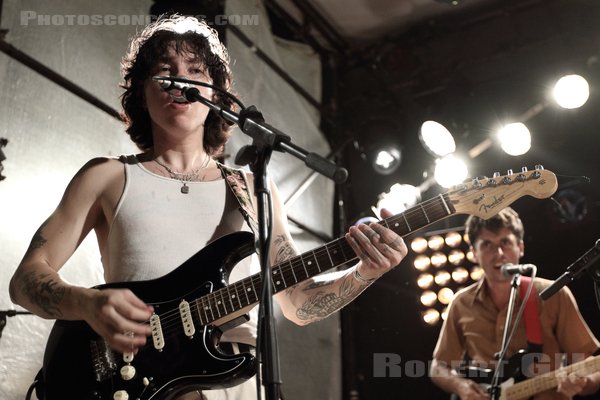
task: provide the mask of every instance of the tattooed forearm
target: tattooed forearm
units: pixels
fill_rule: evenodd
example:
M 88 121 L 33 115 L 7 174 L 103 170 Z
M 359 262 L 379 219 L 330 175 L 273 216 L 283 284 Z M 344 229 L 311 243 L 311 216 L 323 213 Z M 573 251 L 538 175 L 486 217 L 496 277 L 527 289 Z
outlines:
M 335 280 L 331 280 L 327 281 L 323 281 L 313 282 L 306 286 L 303 290 L 309 290 L 314 289 L 331 285 L 335 283 Z
M 20 275 L 22 293 L 33 303 L 45 311 L 49 317 L 58 318 L 63 316 L 59 306 L 65 296 L 66 288 L 58 286 L 58 282 L 47 273 L 37 274 L 33 272 L 25 272 Z
M 297 254 L 295 250 L 287 238 L 283 235 L 279 235 L 274 239 L 273 243 L 277 250 L 274 262 L 276 264 L 291 258 Z
M 303 291 L 314 289 L 331 285 L 336 282 L 334 281 L 336 280 L 332 280 L 328 281 L 325 281 L 313 282 L 309 284 L 302 288 Z M 302 284 L 298 284 L 286 289 L 285 291 L 286 295 L 291 297 L 292 295 L 296 290 L 297 289 L 302 286 Z
M 312 322 L 326 317 L 343 307 L 350 302 L 364 290 L 367 286 L 355 287 L 353 284 L 353 280 L 352 276 L 346 276 L 343 280 L 338 293 L 324 292 L 321 291 L 309 297 L 307 301 L 299 308 L 296 314 L 299 319 Z M 326 282 L 327 285 L 332 282 Z

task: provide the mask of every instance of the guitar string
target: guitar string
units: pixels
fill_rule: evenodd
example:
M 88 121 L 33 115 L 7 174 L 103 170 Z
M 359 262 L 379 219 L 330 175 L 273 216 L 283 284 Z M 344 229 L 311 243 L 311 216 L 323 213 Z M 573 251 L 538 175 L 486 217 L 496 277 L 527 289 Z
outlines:
M 556 375 L 559 370 L 567 371 L 567 373 L 578 372 L 582 372 L 586 375 L 599 369 L 600 367 L 600 356 L 595 357 L 595 358 L 578 362 L 546 373 L 542 375 L 534 377 L 533 380 L 527 380 L 516 383 L 512 386 L 505 388 L 507 397 L 518 395 L 520 396 L 527 395 L 532 396 L 544 390 L 550 389 L 557 386 L 557 380 Z
M 478 195 L 478 190 L 471 194 L 468 191 L 468 187 L 464 189 L 455 189 L 444 194 L 425 201 L 397 215 L 384 220 L 381 224 L 402 226 L 398 223 L 403 221 L 409 233 L 414 230 L 408 225 L 408 218 L 420 229 L 430 223 L 441 219 L 431 213 L 433 203 L 439 203 L 433 210 L 440 209 L 445 213 L 441 218 L 449 216 L 443 208 L 438 206 L 441 204 L 448 209 L 449 195 L 455 192 L 464 191 L 465 202 L 470 196 L 474 197 Z M 237 282 L 236 283 L 209 293 L 193 301 L 190 305 L 190 311 L 197 312 L 202 323 L 202 309 L 209 323 L 226 316 L 237 309 L 233 303 L 235 298 L 240 299 Z M 293 258 L 284 263 L 285 265 L 279 264 L 273 267 L 278 270 L 284 282 L 284 286 L 288 287 L 286 277 L 293 282 L 298 283 L 294 271 L 303 267 L 306 271 L 311 270 L 306 278 L 321 272 L 318 259 L 325 256 L 330 257 L 327 247 L 336 244 L 344 254 L 344 246 L 348 251 L 352 250 L 344 238 L 339 238 L 322 247 L 325 249 L 312 250 L 313 257 L 317 263 L 317 271 L 307 267 L 303 260 L 312 252 L 307 252 Z M 175 309 L 161 316 L 161 329 L 164 325 L 165 331 L 173 327 L 173 322 L 179 322 L 180 313 Z M 256 301 L 256 283 L 261 284 L 260 275 L 256 274 L 239 282 L 249 282 L 253 288 L 253 293 Z M 231 312 L 228 311 L 227 299 L 233 307 Z M 230 286 L 235 290 L 235 297 L 231 297 Z M 356 259 L 356 254 L 351 258 L 343 262 L 350 262 Z M 323 270 L 332 269 L 336 265 L 332 265 Z M 217 312 L 217 316 L 214 315 L 213 307 Z M 211 312 L 210 319 L 207 311 Z M 219 313 L 222 308 L 223 314 Z M 425 209 L 429 209 L 429 214 Z M 434 217 L 432 222 L 430 217 Z
M 190 303 L 190 312 L 195 312 L 199 314 L 202 321 L 202 312 L 205 311 L 207 306 L 209 310 L 216 309 L 218 313 L 211 312 L 211 316 L 213 321 L 225 316 L 230 313 L 228 309 L 230 306 L 226 304 L 226 300 L 233 302 L 231 295 L 228 289 L 231 286 L 236 286 L 240 281 L 233 284 L 209 293 L 195 300 Z M 386 220 L 388 226 L 393 225 L 400 221 L 407 225 L 403 218 L 411 219 L 420 228 L 428 222 L 432 222 L 430 216 L 431 212 L 427 213 L 424 208 L 432 210 L 439 209 L 439 207 L 431 208 L 436 203 L 443 203 L 439 197 L 435 197 Z M 284 282 L 297 281 L 290 286 L 299 282 L 294 278 L 292 270 L 297 270 L 303 267 L 310 271 L 309 275 L 311 276 L 334 267 L 330 266 L 323 270 L 318 267 L 318 259 L 321 256 L 328 256 L 327 250 L 318 249 L 312 251 L 315 261 L 317 261 L 317 271 L 307 267 L 303 260 L 310 251 L 291 259 L 283 265 L 279 264 L 280 275 L 283 275 Z M 170 332 L 173 327 L 180 328 L 182 324 L 179 309 L 173 309 L 162 314 L 159 314 L 161 329 L 164 334 Z M 330 246 L 337 243 L 343 253 L 345 253 L 343 247 L 348 251 L 352 251 L 351 247 L 347 244 L 345 238 L 339 238 L 324 246 Z M 242 281 L 247 281 L 249 278 L 256 298 L 256 283 L 261 283 L 260 274 L 256 274 Z M 355 256 L 350 259 L 345 260 L 345 262 L 350 262 L 358 257 Z M 239 298 L 239 291 L 235 288 L 236 298 Z M 414 216 L 420 214 L 418 218 L 414 219 Z M 221 315 L 220 310 L 226 311 Z M 448 215 L 444 210 L 444 217 Z M 434 218 L 434 222 L 440 218 Z M 411 232 L 410 226 L 406 226 Z M 227 291 L 227 295 L 223 294 Z
M 228 310 L 227 299 L 231 302 L 235 302 L 234 297 L 232 297 L 229 288 L 233 285 L 236 295 L 235 299 L 240 297 L 236 282 L 233 284 L 210 293 L 195 300 L 190 303 L 190 312 L 195 312 L 199 314 L 201 320 L 204 319 L 202 312 L 208 317 L 208 311 L 211 311 L 211 316 L 213 321 L 225 316 L 230 313 Z M 181 328 L 181 321 L 179 309 L 174 309 L 159 315 L 161 327 L 163 334 L 168 333 L 174 327 Z M 412 221 L 421 227 L 419 224 L 432 221 L 428 218 L 423 218 L 423 208 L 430 208 L 430 213 L 424 212 L 428 217 L 431 213 L 431 204 L 441 202 L 439 196 L 424 202 L 417 207 L 412 208 L 403 213 L 407 218 L 411 218 L 417 214 L 421 214 L 420 218 Z M 299 256 L 295 257 L 295 261 L 291 260 L 284 266 L 278 266 L 285 283 L 289 280 L 298 282 L 288 273 L 294 269 L 298 269 L 303 266 L 307 268 L 302 259 L 310 252 L 306 252 L 303 258 Z M 343 246 L 347 247 L 347 250 L 352 251 L 352 250 L 343 237 L 329 243 L 329 246 L 338 241 L 343 253 Z M 261 283 L 260 275 L 254 275 L 250 281 L 254 291 L 254 297 L 256 298 L 256 287 L 255 283 Z M 318 250 L 313 252 L 314 257 L 318 264 L 318 257 L 326 255 L 327 250 Z M 403 214 L 398 214 L 397 216 L 391 217 L 387 220 L 389 225 L 394 224 L 394 220 L 401 220 Z M 318 271 L 311 270 L 310 277 L 322 271 L 317 264 Z M 216 316 L 214 315 L 213 308 L 217 310 Z M 232 312 L 236 309 L 235 304 L 231 304 L 234 306 Z M 329 269 L 334 267 L 332 265 L 326 268 Z M 285 279 L 286 272 L 289 279 Z M 352 259 L 344 261 L 349 263 Z M 224 314 L 219 312 L 224 309 Z M 448 215 L 444 210 L 444 216 Z M 227 295 L 223 294 L 227 291 Z M 353 259 L 358 257 L 354 256 Z
M 198 314 L 200 321 L 204 323 L 201 310 L 203 310 L 207 319 L 205 325 L 221 318 L 219 307 L 222 303 L 224 312 L 222 318 L 230 314 L 227 309 L 225 298 L 232 302 L 234 301 L 229 291 L 229 286 L 233 286 L 239 302 L 239 293 L 236 285 L 241 282 L 250 283 L 253 289 L 255 303 L 257 298 L 255 282 L 260 288 L 262 283 L 260 274 L 256 274 L 233 284 L 209 293 L 194 300 L 190 304 L 190 311 Z M 472 193 L 465 185 L 464 188 L 457 188 L 423 202 L 403 212 L 382 221 L 383 225 L 390 227 L 390 224 L 400 227 L 401 217 L 409 233 L 413 231 L 406 220 L 410 218 L 419 229 L 435 221 L 453 214 L 455 210 L 448 215 L 443 208 L 444 214 L 441 218 L 436 217 L 431 220 L 432 215 L 428 214 L 425 209 L 439 202 L 448 210 L 449 195 L 463 190 L 466 203 L 469 197 L 474 197 L 478 195 L 479 189 Z M 283 280 L 287 283 L 285 279 L 286 274 L 293 281 L 299 282 L 294 275 L 294 270 L 302 266 L 308 271 L 302 257 L 311 252 L 307 252 L 290 259 L 283 265 L 279 264 L 275 266 L 279 270 Z M 178 309 L 173 309 L 159 316 L 163 335 L 167 334 L 174 328 L 181 329 L 180 313 Z M 352 250 L 345 238 L 339 238 L 323 246 L 325 250 L 313 250 L 312 254 L 317 264 L 318 272 L 311 271 L 308 276 L 313 276 L 322 271 L 318 266 L 318 257 L 326 255 L 330 257 L 327 246 L 337 245 L 344 255 L 344 247 L 348 250 Z M 355 254 L 351 259 L 346 260 L 341 264 L 350 262 L 358 258 Z M 213 306 L 217 311 L 218 318 L 214 317 Z M 335 264 L 324 269 L 325 270 L 333 268 Z M 207 310 L 212 313 L 209 319 Z M 418 214 L 423 215 L 413 219 Z M 217 299 L 220 294 L 221 300 Z M 223 292 L 228 293 L 226 297 Z M 245 292 L 246 297 L 249 292 Z

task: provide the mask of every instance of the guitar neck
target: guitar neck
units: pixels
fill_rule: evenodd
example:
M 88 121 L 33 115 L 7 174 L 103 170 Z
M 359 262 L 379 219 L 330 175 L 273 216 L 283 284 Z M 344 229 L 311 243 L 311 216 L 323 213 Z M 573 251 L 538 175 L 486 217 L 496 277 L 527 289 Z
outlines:
M 521 173 L 482 179 L 475 179 L 470 183 L 460 184 L 450 191 L 423 202 L 401 213 L 381 221 L 380 224 L 392 230 L 401 236 L 407 235 L 432 223 L 456 213 L 471 214 L 486 219 L 494 215 L 517 199 L 525 195 L 529 195 L 539 198 L 546 198 L 556 191 L 558 185 L 555 174 L 537 167 L 535 171 L 527 172 L 525 167 Z M 328 270 L 356 260 L 356 256 L 345 238 L 340 238 L 320 247 L 272 266 L 271 273 L 273 292 L 277 293 Z M 262 279 L 259 273 L 215 291 L 195 300 L 201 322 L 205 325 L 218 321 L 258 303 L 262 289 Z
M 600 370 L 600 355 L 562 368 L 557 370 L 548 372 L 536 377 L 517 383 L 502 390 L 500 398 L 503 400 L 512 400 L 525 399 L 547 390 L 552 389 L 558 386 L 558 381 L 556 377 L 557 373 L 576 373 L 580 376 L 584 376 Z
M 330 242 L 319 248 L 314 249 L 284 261 L 271 267 L 271 275 L 273 291 L 277 293 L 326 271 L 356 260 L 357 257 L 345 238 L 340 238 Z M 209 324 L 254 304 L 258 303 L 262 287 L 262 278 L 260 274 L 255 274 L 228 286 L 210 293 L 196 300 L 200 318 L 203 324 Z M 409 209 L 404 212 L 383 220 L 379 223 L 403 236 L 453 214 L 456 212 L 447 194 L 440 195 Z

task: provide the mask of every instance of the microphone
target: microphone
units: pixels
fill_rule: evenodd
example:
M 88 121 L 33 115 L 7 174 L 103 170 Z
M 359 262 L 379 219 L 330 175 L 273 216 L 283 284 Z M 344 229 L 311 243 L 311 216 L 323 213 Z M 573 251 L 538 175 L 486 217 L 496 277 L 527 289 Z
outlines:
M 168 77 L 158 76 L 154 76 L 152 79 L 158 82 L 160 86 L 164 91 L 168 92 L 175 102 L 181 103 L 190 102 L 191 100 L 185 94 L 186 90 L 191 88 L 194 86 L 188 83 L 176 82 L 170 78 L 177 78 L 188 79 L 184 76 Z M 173 94 L 174 91 L 179 91 L 178 95 Z
M 166 91 L 179 90 L 184 90 L 184 89 L 192 87 L 192 85 L 185 83 L 173 81 L 166 77 L 155 76 L 152 80 L 156 80 L 162 89 Z M 177 78 L 181 78 L 183 77 L 179 77 Z
M 504 264 L 501 266 L 501 270 L 504 276 L 509 277 L 516 274 L 526 274 L 530 273 L 536 269 L 536 266 L 532 264 L 519 264 L 515 265 L 511 264 Z

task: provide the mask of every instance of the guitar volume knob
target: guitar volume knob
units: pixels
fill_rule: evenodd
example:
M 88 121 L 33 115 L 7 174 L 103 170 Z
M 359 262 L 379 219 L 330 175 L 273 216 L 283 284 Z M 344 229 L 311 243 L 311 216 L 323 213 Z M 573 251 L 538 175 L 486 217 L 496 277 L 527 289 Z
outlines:
M 128 381 L 132 379 L 135 375 L 136 371 L 134 366 L 129 365 L 124 365 L 120 370 L 120 374 L 123 380 Z
M 124 390 L 117 390 L 113 395 L 113 400 L 128 400 L 129 398 L 129 397 L 128 393 Z

